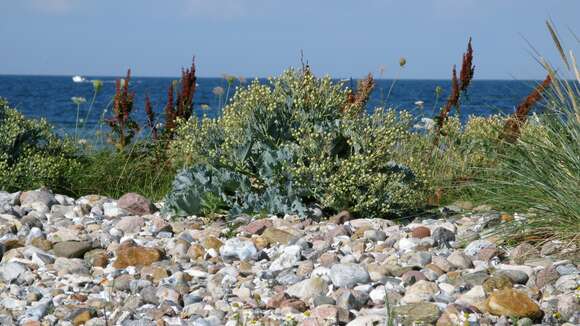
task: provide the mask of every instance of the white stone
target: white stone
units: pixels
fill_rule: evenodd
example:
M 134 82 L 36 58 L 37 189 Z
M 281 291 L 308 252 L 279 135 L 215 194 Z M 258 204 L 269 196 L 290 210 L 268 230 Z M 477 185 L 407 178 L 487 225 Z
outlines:
M 292 267 L 297 264 L 300 260 L 301 256 L 301 252 L 302 250 L 300 246 L 296 245 L 292 245 L 285 248 L 284 249 L 280 256 L 279 256 L 270 264 L 269 270 L 274 271 L 278 271 L 286 269 Z

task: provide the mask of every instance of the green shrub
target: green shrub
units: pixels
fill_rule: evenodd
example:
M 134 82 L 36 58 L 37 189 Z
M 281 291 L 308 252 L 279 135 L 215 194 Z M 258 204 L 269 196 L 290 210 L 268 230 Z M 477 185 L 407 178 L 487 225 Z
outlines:
M 348 100 L 351 91 L 342 84 L 333 82 L 330 77 L 317 78 L 308 71 L 300 72 L 288 70 L 279 77 L 271 79 L 266 86 L 255 81 L 245 88 L 238 89 L 232 100 L 224 109 L 222 117 L 215 119 L 191 119 L 180 124 L 176 131 L 176 140 L 170 145 L 170 156 L 176 165 L 193 166 L 190 171 L 183 172 L 174 184 L 174 189 L 168 196 L 168 210 L 185 214 L 198 214 L 200 209 L 187 208 L 180 196 L 187 196 L 195 202 L 202 202 L 206 189 L 193 177 L 201 167 L 197 164 L 208 164 L 212 168 L 204 168 L 215 174 L 225 175 L 246 180 L 242 183 L 249 186 L 252 199 L 237 199 L 233 201 L 221 195 L 224 191 L 208 191 L 223 199 L 228 208 L 245 207 L 250 210 L 265 210 L 269 213 L 304 213 L 303 208 L 315 202 L 333 210 L 348 209 L 357 215 L 388 216 L 400 213 L 416 206 L 420 185 L 410 170 L 393 162 L 392 152 L 408 135 L 409 115 L 379 110 L 372 114 L 344 112 L 351 105 Z M 263 155 L 269 153 L 275 164 L 265 164 Z M 276 167 L 264 171 L 264 166 Z
M 489 170 L 497 165 L 503 146 L 501 139 L 503 128 L 508 117 L 501 114 L 487 117 L 470 116 L 465 124 L 461 123 L 457 117 L 450 117 L 444 126 L 439 137 L 437 147 L 433 142 L 435 131 L 421 128 L 410 133 L 408 140 L 404 142 L 395 153 L 395 160 L 409 166 L 415 173 L 418 179 L 425 187 L 424 200 L 433 199 L 434 193 L 443 192 L 443 203 L 459 199 L 483 200 L 481 190 L 481 180 L 489 177 Z M 522 128 L 522 138 L 526 139 L 535 134 L 542 133 L 542 128 L 536 123 L 526 123 Z
M 15 109 L 10 108 L 5 100 L 0 99 L 0 190 L 13 191 L 36 188 L 43 186 L 49 186 L 56 191 L 65 191 L 70 181 L 72 172 L 78 165 L 78 161 L 75 155 L 75 147 L 71 142 L 61 139 L 54 133 L 50 124 L 43 119 L 39 120 L 27 119 Z

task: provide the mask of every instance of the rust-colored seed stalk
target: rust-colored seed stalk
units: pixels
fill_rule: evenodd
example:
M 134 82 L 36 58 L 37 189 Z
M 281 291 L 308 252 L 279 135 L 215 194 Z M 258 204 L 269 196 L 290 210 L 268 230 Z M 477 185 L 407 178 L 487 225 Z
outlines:
M 145 99 L 145 109 L 147 117 L 147 122 L 148 126 L 151 130 L 151 134 L 152 138 L 154 141 L 158 139 L 157 128 L 155 122 L 155 114 L 152 108 L 152 103 L 151 105 L 150 97 L 147 95 Z
M 165 135 L 172 139 L 177 120 L 178 119 L 188 120 L 192 116 L 193 112 L 193 100 L 196 89 L 196 75 L 195 62 L 193 59 L 190 69 L 182 69 L 181 83 L 181 87 L 177 92 L 175 100 L 174 99 L 174 88 L 173 84 L 169 85 L 167 103 L 165 109 Z
M 373 77 L 370 72 L 365 79 L 359 82 L 356 93 L 349 92 L 347 96 L 347 103 L 344 108 L 342 112 L 361 112 L 367 103 L 371 93 L 375 86 L 375 82 Z
M 532 108 L 542 97 L 543 92 L 549 87 L 553 79 L 548 75 L 545 80 L 532 91 L 518 106 L 515 112 L 512 117 L 508 118 L 504 127 L 503 138 L 507 141 L 512 143 L 516 141 L 520 134 L 520 130 L 522 125 L 527 121 L 527 117 Z
M 434 142 L 436 146 L 438 143 L 440 134 L 443 127 L 448 118 L 452 108 L 455 107 L 459 112 L 461 93 L 466 93 L 468 88 L 473 80 L 475 68 L 473 64 L 473 50 L 470 37 L 468 42 L 467 49 L 462 58 L 462 64 L 458 80 L 456 68 L 454 64 L 452 71 L 451 92 L 445 105 L 440 112 L 437 118 L 436 131 Z
M 113 104 L 113 117 L 107 120 L 107 122 L 117 136 L 117 140 L 113 140 L 119 149 L 123 149 L 131 140 L 135 133 L 139 128 L 137 124 L 129 117 L 133 109 L 134 93 L 129 91 L 129 85 L 131 78 L 131 71 L 129 68 L 123 84 L 121 86 L 121 80 L 117 80 L 116 83 L 115 94 Z

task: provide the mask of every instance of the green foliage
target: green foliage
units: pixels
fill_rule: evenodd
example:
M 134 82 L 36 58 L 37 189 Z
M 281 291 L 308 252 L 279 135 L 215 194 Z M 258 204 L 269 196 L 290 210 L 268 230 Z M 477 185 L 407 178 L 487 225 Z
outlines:
M 80 196 L 88 194 L 98 194 L 117 198 L 128 192 L 137 192 L 153 200 L 161 200 L 170 189 L 176 170 L 166 163 L 160 155 L 158 144 L 144 143 L 135 143 L 124 151 L 112 150 L 105 148 L 93 151 L 89 150 L 83 153 L 81 163 L 74 171 L 74 178 L 72 178 L 69 193 L 75 196 Z
M 450 117 L 442 129 L 438 138 L 438 145 L 434 147 L 435 130 L 421 128 L 412 132 L 407 141 L 402 144 L 395 154 L 395 160 L 407 164 L 416 174 L 418 179 L 426 186 L 427 196 L 435 194 L 439 190 L 444 190 L 445 198 L 452 199 L 471 195 L 472 187 L 476 187 L 476 181 L 485 176 L 487 169 L 497 163 L 498 150 L 501 146 L 500 136 L 507 117 L 496 115 L 497 116 L 483 117 L 471 116 L 463 126 L 457 117 Z M 528 124 L 523 130 L 525 136 L 535 127 Z
M 557 78 L 553 74 L 553 87 L 547 95 L 547 103 L 544 114 L 538 118 L 536 132 L 528 133 L 526 137 L 520 137 L 515 144 L 506 144 L 505 151 L 500 154 L 497 167 L 490 169 L 490 177 L 483 185 L 489 198 L 499 207 L 514 212 L 524 213 L 528 216 L 524 223 L 517 221 L 499 231 L 505 238 L 544 241 L 551 239 L 564 240 L 566 244 L 580 245 L 580 84 L 580 80 L 569 81 Z
M 300 72 L 289 70 L 279 77 L 271 79 L 267 86 L 254 81 L 247 87 L 238 90 L 220 118 L 189 119 L 177 128 L 175 141 L 170 145 L 170 156 L 176 165 L 194 165 L 192 169 L 182 172 L 174 184 L 174 189 L 168 196 L 169 201 L 168 210 L 177 214 L 200 214 L 205 192 L 221 198 L 226 206 L 232 211 L 304 214 L 308 203 L 316 202 L 334 210 L 349 209 L 355 213 L 376 216 L 388 216 L 402 212 L 416 205 L 420 187 L 410 169 L 392 162 L 392 152 L 408 135 L 409 115 L 379 110 L 372 114 L 344 114 L 343 110 L 347 105 L 349 91 L 343 84 L 333 82 L 330 77 L 317 78 L 308 71 Z M 250 190 L 246 197 L 224 195 L 224 182 L 229 178 L 236 180 L 239 192 Z M 214 179 L 219 180 L 217 190 L 202 183 L 194 174 L 209 170 Z M 181 198 L 195 198 L 193 206 L 187 207 Z
M 255 184 L 256 179 L 231 170 L 226 168 L 218 168 L 205 164 L 198 164 L 179 173 L 175 179 L 172 190 L 167 197 L 165 203 L 165 211 L 173 215 L 184 216 L 195 214 L 208 215 L 227 211 L 231 215 L 238 215 L 242 213 L 256 214 L 266 212 L 291 213 L 305 214 L 306 209 L 299 197 L 293 190 L 293 183 L 287 180 L 284 184 L 274 178 L 282 174 L 277 171 L 285 153 L 272 153 L 266 150 L 260 159 L 259 176 L 265 183 L 261 184 Z
M 37 188 L 43 186 L 51 186 L 56 191 L 62 190 L 68 182 L 72 171 L 79 165 L 75 155 L 75 149 L 73 144 L 66 140 L 61 140 L 53 131 L 49 123 L 44 120 L 27 119 L 14 109 L 10 108 L 5 100 L 0 99 L 0 189 L 10 191 Z

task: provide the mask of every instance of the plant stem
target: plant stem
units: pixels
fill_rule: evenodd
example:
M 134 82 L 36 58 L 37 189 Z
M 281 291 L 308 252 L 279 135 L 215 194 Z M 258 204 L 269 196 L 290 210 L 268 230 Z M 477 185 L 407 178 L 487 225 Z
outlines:
M 80 108 L 80 104 L 77 104 L 76 122 L 75 123 L 75 144 L 78 139 L 78 126 L 79 118 Z
M 400 74 L 402 70 L 402 67 L 400 67 L 397 73 L 397 75 L 395 79 L 393 81 L 390 87 L 386 97 L 385 101 L 389 101 L 388 100 L 390 97 L 391 92 L 399 78 L 400 78 Z
M 96 101 L 97 91 L 95 90 L 93 94 L 92 100 L 91 100 L 87 114 L 86 113 L 85 118 L 81 127 L 82 128 L 84 128 L 88 120 L 88 118 L 95 102 Z

